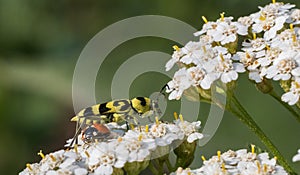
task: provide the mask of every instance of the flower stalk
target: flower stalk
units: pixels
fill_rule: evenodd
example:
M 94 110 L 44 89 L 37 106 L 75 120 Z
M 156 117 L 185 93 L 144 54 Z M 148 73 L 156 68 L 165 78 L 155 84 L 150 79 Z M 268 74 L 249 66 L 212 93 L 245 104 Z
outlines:
M 230 98 L 229 103 L 226 107 L 226 109 L 232 113 L 237 117 L 255 133 L 259 138 L 262 142 L 269 150 L 276 158 L 277 156 L 278 161 L 285 169 L 287 171 L 292 175 L 296 174 L 295 172 L 290 166 L 280 152 L 272 142 L 266 135 L 253 119 L 249 114 L 244 108 L 234 95 Z
M 275 99 L 277 101 L 290 112 L 299 123 L 300 123 L 300 117 L 299 113 L 296 112 L 293 107 L 282 101 L 280 97 L 279 97 L 275 91 L 272 91 L 268 94 Z

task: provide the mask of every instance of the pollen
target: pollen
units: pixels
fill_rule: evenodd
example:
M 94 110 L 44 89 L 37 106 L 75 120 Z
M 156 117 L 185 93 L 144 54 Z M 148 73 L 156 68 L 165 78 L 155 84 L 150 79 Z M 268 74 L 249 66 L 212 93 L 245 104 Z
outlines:
M 41 150 L 36 154 L 39 155 L 43 160 L 45 157 L 45 156 L 42 152 L 42 150 Z
M 174 45 L 173 48 L 175 51 L 180 51 L 180 48 L 176 45 Z
M 27 163 L 26 166 L 30 171 L 34 171 L 33 170 L 31 166 L 31 164 Z
M 191 174 L 190 170 L 188 173 L 187 171 L 187 175 L 191 175 Z
M 78 153 L 78 145 L 76 144 L 75 143 L 74 148 L 75 153 Z
M 221 151 L 217 151 L 218 161 L 222 160 L 221 159 Z
M 52 161 L 54 162 L 58 159 L 54 158 L 56 157 L 51 154 L 49 155 Z
M 270 47 L 266 44 L 265 46 L 268 51 L 270 50 Z
M 120 142 L 122 142 L 123 138 L 122 140 L 122 137 L 118 137 L 117 141 Z
M 295 34 L 293 34 L 292 37 L 292 39 L 294 43 L 297 42 L 297 38 Z
M 175 111 L 174 113 L 174 117 L 176 121 L 178 119 L 178 115 Z
M 257 38 L 256 33 L 253 32 L 252 37 L 253 35 L 253 40 L 255 40 Z
M 258 169 L 258 173 L 262 172 L 261 171 L 261 167 L 260 162 L 257 161 L 256 164 Z
M 225 163 L 222 163 L 221 167 L 223 172 L 226 172 Z
M 272 0 L 272 3 L 275 4 L 276 2 L 276 0 Z
M 182 114 L 180 114 L 179 117 L 181 122 L 185 121 L 184 120 Z
M 267 166 L 266 164 L 263 164 L 263 172 L 267 172 L 268 167 Z
M 226 61 L 225 60 L 223 54 L 221 52 L 220 57 L 222 62 Z
M 263 13 L 262 12 L 259 18 L 260 21 L 265 21 L 266 19 L 266 15 Z
M 131 122 L 130 126 L 131 130 L 134 130 L 135 128 L 133 124 Z
M 296 82 L 292 82 L 292 84 L 294 84 L 296 89 L 299 89 L 300 88 L 300 84 Z
M 138 138 L 138 141 L 142 141 L 143 136 L 142 135 L 141 133 Z
M 90 155 L 90 154 L 86 151 L 84 152 L 89 159 Z
M 208 21 L 206 17 L 204 16 L 202 16 L 202 20 L 206 23 L 208 23 Z
M 251 153 L 254 154 L 255 152 L 255 145 L 253 144 L 251 144 Z
M 145 128 L 145 132 L 148 133 L 149 131 L 149 125 L 146 125 Z
M 155 118 L 156 125 L 159 125 L 159 120 L 157 116 Z
M 293 31 L 294 28 L 292 22 L 289 26 L 292 31 Z
M 221 12 L 223 13 L 220 13 L 221 19 L 220 17 L 221 21 L 224 21 L 224 18 L 225 12 Z
M 205 46 L 202 46 L 203 52 L 206 53 L 207 53 L 207 50 Z
M 201 159 L 204 161 L 206 161 L 206 158 L 203 156 L 201 156 Z

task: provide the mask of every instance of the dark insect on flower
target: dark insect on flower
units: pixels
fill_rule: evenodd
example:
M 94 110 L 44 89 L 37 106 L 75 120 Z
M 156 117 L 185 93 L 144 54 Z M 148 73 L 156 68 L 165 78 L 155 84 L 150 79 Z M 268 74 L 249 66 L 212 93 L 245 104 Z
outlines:
M 80 133 L 81 130 L 83 130 L 83 133 L 87 139 L 86 140 L 91 140 L 95 133 L 97 136 L 95 139 L 103 137 L 106 132 L 102 132 L 101 128 L 96 128 L 100 126 L 102 127 L 105 126 L 100 124 L 115 122 L 116 123 L 127 123 L 127 129 L 129 129 L 128 124 L 139 125 L 139 118 L 147 118 L 151 121 L 150 117 L 154 117 L 163 115 L 158 105 L 158 95 L 156 99 L 151 99 L 147 97 L 137 97 L 130 100 L 128 99 L 123 99 L 115 100 L 108 102 L 91 106 L 81 110 L 76 116 L 70 120 L 77 122 L 76 128 L 76 132 L 70 146 L 72 146 L 77 137 Z M 165 85 L 161 90 L 159 94 L 163 94 L 162 91 L 169 86 Z

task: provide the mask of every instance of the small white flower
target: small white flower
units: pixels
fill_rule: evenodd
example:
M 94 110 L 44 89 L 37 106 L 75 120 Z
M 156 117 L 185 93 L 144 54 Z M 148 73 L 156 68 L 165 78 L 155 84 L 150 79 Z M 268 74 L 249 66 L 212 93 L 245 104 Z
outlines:
M 94 148 L 91 148 L 89 152 L 88 150 L 90 156 L 87 159 L 88 165 L 91 170 L 94 170 L 95 174 L 99 174 L 108 175 L 112 174 L 113 170 L 114 167 L 118 168 L 122 168 L 126 162 L 129 154 L 128 150 L 126 149 L 124 144 L 117 144 L 117 141 L 107 142 L 101 142 L 98 144 L 94 145 Z
M 175 121 L 175 125 L 179 127 L 182 133 L 183 132 L 187 138 L 187 141 L 190 143 L 194 142 L 195 140 L 202 139 L 204 135 L 198 132 L 197 132 L 200 128 L 201 123 L 200 121 L 194 122 L 183 121 L 179 119 Z
M 205 23 L 200 31 L 194 33 L 194 36 L 199 36 L 208 32 L 208 31 L 215 30 L 216 26 L 217 26 L 217 22 L 215 22 L 209 21 Z
M 283 94 L 281 98 L 282 101 L 286 102 L 290 105 L 294 105 L 295 104 L 299 101 L 300 91 L 300 83 L 297 81 L 292 81 L 291 84 L 290 91 Z
M 161 123 L 159 124 L 153 124 L 149 130 L 149 136 L 151 136 L 155 141 L 156 145 L 161 146 L 166 146 L 171 144 L 174 140 L 178 139 L 178 135 L 173 132 L 175 131 L 171 131 L 168 124 Z
M 254 52 L 258 52 L 263 50 L 263 48 L 264 50 L 267 44 L 265 40 L 266 39 L 260 38 L 254 38 L 256 39 L 244 41 L 242 44 L 243 48 L 242 49 L 243 51 Z
M 180 167 L 178 167 L 176 171 L 176 172 L 171 173 L 170 175 L 195 175 L 195 173 L 191 170 L 188 168 L 184 169 Z
M 296 35 L 295 30 L 287 29 L 283 31 L 274 38 L 271 42 L 271 46 L 272 48 L 276 47 L 281 49 L 282 50 L 292 49 L 291 48 L 292 44 L 293 45 Z
M 201 85 L 201 87 L 205 86 L 204 84 L 203 86 L 202 80 L 205 78 L 206 74 L 205 70 L 200 66 L 196 66 L 198 67 L 192 67 L 188 69 L 187 70 L 187 71 L 189 74 L 191 78 L 191 82 L 193 86 L 197 86 Z
M 216 58 L 218 61 L 218 62 L 215 68 L 215 72 L 212 72 L 218 75 L 217 77 L 219 78 L 220 77 L 222 82 L 225 83 L 227 83 L 237 79 L 238 77 L 238 73 L 246 72 L 244 67 L 243 64 L 239 63 L 234 63 L 231 58 L 231 54 L 227 54 L 225 55 L 220 55 Z
M 201 59 L 206 53 L 207 47 L 210 46 L 206 44 L 206 43 L 190 41 L 182 48 L 181 49 L 183 55 L 179 61 L 185 64 L 189 64 L 194 63 L 195 65 L 199 65 L 197 64 L 201 63 Z
M 299 63 L 298 63 L 297 59 L 299 56 L 297 52 L 290 50 L 283 52 L 277 57 L 279 58 L 274 59 L 273 64 L 273 65 L 267 68 L 265 73 L 266 77 L 267 78 L 275 80 L 286 80 L 290 79 L 292 75 L 296 75 L 294 76 L 300 75 L 300 70 L 298 67 Z
M 254 22 L 252 28 L 255 33 L 259 33 L 263 31 L 266 33 L 264 33 L 264 37 L 267 41 L 275 37 L 277 33 L 277 31 L 281 30 L 283 27 L 283 25 L 287 20 L 289 16 L 289 10 L 295 6 L 293 5 L 281 3 L 272 3 L 270 4 L 269 4 L 264 7 L 260 7 L 260 12 L 255 13 L 250 15 Z
M 198 175 L 210 175 L 214 174 L 223 175 L 288 175 L 282 167 L 276 164 L 276 159 L 269 159 L 268 153 L 262 153 L 258 155 L 252 152 L 248 153 L 246 149 L 240 149 L 242 150 L 234 151 L 230 150 L 222 154 L 218 153 L 218 156 L 214 156 L 208 160 L 203 161 L 203 166 L 198 169 L 192 170 L 188 171 Z M 187 172 L 182 169 L 177 169 L 176 173 L 181 175 L 182 172 Z
M 293 162 L 300 161 L 300 149 L 298 149 L 298 153 L 294 156 L 292 160 Z
M 249 73 L 249 79 L 252 80 L 253 80 L 257 83 L 258 83 L 262 82 L 263 78 L 263 76 L 261 74 L 261 69 L 257 69 L 255 70 L 250 70 Z
M 170 100 L 175 99 L 179 99 L 183 93 L 184 90 L 188 89 L 191 85 L 191 83 L 189 75 L 187 72 L 188 71 L 184 68 L 181 68 L 175 73 L 173 78 L 169 83 L 168 81 L 168 86 L 169 88 L 165 91 L 169 93 L 170 93 L 169 98 Z
M 288 21 L 290 23 L 292 23 L 296 25 L 296 24 L 300 24 L 300 9 L 296 9 L 292 10 L 292 11 L 290 15 L 290 17 Z
M 238 18 L 238 22 L 242 25 L 246 26 L 248 30 L 249 25 L 250 26 L 251 26 L 253 22 L 251 17 L 249 16 L 246 16 Z

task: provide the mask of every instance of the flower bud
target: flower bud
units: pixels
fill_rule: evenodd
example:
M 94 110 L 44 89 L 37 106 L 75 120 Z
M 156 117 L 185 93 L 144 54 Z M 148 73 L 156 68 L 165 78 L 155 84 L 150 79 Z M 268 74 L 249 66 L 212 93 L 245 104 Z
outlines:
M 136 162 L 130 162 L 130 163 L 128 162 L 125 164 L 124 169 L 126 172 L 126 174 L 131 175 L 137 175 L 139 174 L 148 167 L 150 160 L 145 160 L 141 162 L 134 161 Z
M 185 141 L 180 144 L 174 151 L 177 157 L 176 162 L 176 167 L 179 167 L 186 168 L 193 162 L 194 158 L 194 153 L 196 148 L 197 142 L 195 141 L 191 143 L 188 143 L 186 139 Z
M 287 81 L 281 80 L 280 83 L 281 88 L 286 92 L 288 92 L 290 90 L 291 84 L 291 80 L 285 80 Z
M 263 93 L 268 94 L 266 93 L 270 93 L 273 89 L 273 86 L 271 81 L 267 79 L 263 79 L 262 82 L 256 84 L 256 88 Z

